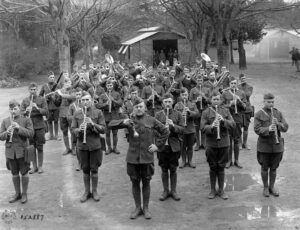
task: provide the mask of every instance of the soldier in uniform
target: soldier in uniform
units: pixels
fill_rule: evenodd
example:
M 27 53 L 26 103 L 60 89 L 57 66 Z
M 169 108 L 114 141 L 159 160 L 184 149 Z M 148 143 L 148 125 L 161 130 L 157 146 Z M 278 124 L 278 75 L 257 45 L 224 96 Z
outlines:
M 254 132 L 258 135 L 257 148 L 257 158 L 258 162 L 261 166 L 261 175 L 264 187 L 263 194 L 265 197 L 269 197 L 270 193 L 274 196 L 279 196 L 279 192 L 277 188 L 275 188 L 276 174 L 277 169 L 282 159 L 283 154 L 284 150 L 284 141 L 281 136 L 281 132 L 287 132 L 288 129 L 288 125 L 281 112 L 274 107 L 275 98 L 273 94 L 269 93 L 264 95 L 264 107 L 255 114 L 254 121 Z
M 241 133 L 242 115 L 246 108 L 246 99 L 245 95 L 243 91 L 237 89 L 237 81 L 236 79 L 232 77 L 230 81 L 230 87 L 228 90 L 224 90 L 222 94 L 223 103 L 226 108 L 228 108 L 236 124 L 235 128 L 232 131 L 230 135 L 230 140 L 229 159 L 226 168 L 230 168 L 233 165 L 232 160 L 232 149 L 234 153 L 234 165 L 239 168 L 243 168 L 242 167 L 239 161 L 239 142 L 241 137 Z
M 77 110 L 74 115 L 72 121 L 72 131 L 76 135 L 77 139 L 77 147 L 80 158 L 81 167 L 83 172 L 83 179 L 84 183 L 85 191 L 79 201 L 83 202 L 87 201 L 91 196 L 95 201 L 99 201 L 100 198 L 97 192 L 98 180 L 98 169 L 102 163 L 102 155 L 100 138 L 99 137 L 100 133 L 105 133 L 105 120 L 102 111 L 98 110 L 94 107 L 92 102 L 91 97 L 88 93 L 84 92 L 81 99 L 82 106 L 82 110 Z M 90 182 L 92 185 L 92 194 L 90 191 Z
M 239 77 L 241 82 L 238 87 L 241 90 L 245 93 L 246 99 L 246 109 L 243 113 L 242 115 L 243 119 L 242 124 L 242 148 L 246 148 L 244 149 L 250 150 L 250 148 L 248 144 L 247 145 L 248 135 L 248 130 L 250 123 L 251 118 L 253 113 L 253 109 L 250 102 L 250 96 L 252 95 L 253 91 L 253 87 L 247 83 L 247 82 L 246 78 L 244 74 L 240 74 Z
M 221 96 L 218 91 L 214 91 L 211 96 L 211 100 L 212 106 L 206 109 L 203 113 L 201 119 L 201 129 L 205 133 L 206 137 L 206 155 L 210 170 L 209 173 L 210 178 L 211 190 L 208 196 L 209 199 L 213 199 L 218 195 L 223 199 L 228 199 L 228 197 L 224 190 L 225 167 L 228 160 L 228 154 L 230 142 L 229 134 L 230 130 L 234 128 L 235 123 L 229 111 L 224 106 L 220 106 L 221 102 Z M 216 191 L 216 181 L 218 178 L 218 182 L 219 192 Z
M 199 116 L 199 113 L 195 103 L 192 102 L 188 100 L 188 91 L 186 88 L 182 88 L 180 96 L 182 101 L 178 102 L 175 106 L 174 109 L 180 112 L 184 118 L 184 126 L 185 126 L 184 130 L 182 148 L 181 152 L 182 162 L 179 167 L 184 168 L 185 166 L 189 166 L 189 167 L 193 168 L 197 167 L 192 163 L 193 153 L 193 148 L 195 137 L 195 132 L 196 132 L 195 128 L 194 119 Z M 186 156 L 188 159 L 187 163 L 186 161 Z
M 112 120 L 119 119 L 120 111 L 120 107 L 121 107 L 123 103 L 121 97 L 119 93 L 113 89 L 113 82 L 109 80 L 109 81 L 106 82 L 106 86 L 107 90 L 104 94 L 100 95 L 99 99 L 99 103 L 95 105 L 96 107 L 97 108 L 102 110 L 104 114 L 106 125 Z M 112 130 L 108 128 L 106 130 L 106 138 L 107 150 L 105 154 L 107 155 L 113 152 L 116 154 L 120 154 L 120 152 L 117 148 L 118 140 L 118 130 Z M 113 139 L 113 149 L 111 146 L 111 133 L 112 131 Z
M 154 172 L 154 153 L 160 150 L 164 145 L 168 137 L 169 133 L 168 129 L 159 121 L 145 112 L 145 104 L 142 98 L 135 98 L 133 105 L 134 107 L 131 119 L 127 118 L 113 121 L 108 125 L 112 128 L 128 128 L 129 132 L 129 147 L 126 158 L 127 164 L 127 172 L 132 182 L 132 192 L 136 208 L 131 214 L 129 218 L 134 219 L 143 214 L 146 219 L 151 219 L 152 217 L 149 210 L 150 188 L 150 182 Z M 142 181 L 143 210 L 141 207 L 141 190 L 140 183 Z
M 47 121 L 49 128 L 50 138 L 48 139 L 53 140 L 57 140 L 58 138 L 58 129 L 59 111 L 59 107 L 57 107 L 54 103 L 55 98 L 56 96 L 54 92 L 53 94 L 46 96 L 46 100 L 48 105 L 48 114 Z M 48 76 L 48 83 L 42 86 L 42 87 L 39 94 L 40 96 L 44 96 L 52 92 L 53 92 L 53 90 L 56 86 L 54 73 L 51 71 Z
M 194 103 L 195 103 L 199 112 L 199 117 L 195 118 L 196 136 L 196 146 L 194 150 L 197 151 L 201 149 L 199 148 L 204 148 L 205 137 L 204 133 L 201 132 L 201 145 L 200 142 L 200 123 L 202 112 L 208 107 L 209 101 L 209 96 L 210 92 L 209 88 L 204 87 L 203 84 L 203 79 L 201 75 L 196 76 L 197 86 L 191 89 L 190 96 L 190 100 Z
M 185 75 L 180 83 L 181 83 L 182 87 L 186 88 L 188 90 L 189 94 L 192 88 L 196 87 L 197 83 L 195 80 L 196 79 L 193 79 L 189 70 L 186 66 L 184 69 L 184 71 Z
M 43 150 L 43 146 L 45 143 L 45 123 L 43 117 L 48 115 L 48 109 L 46 100 L 44 97 L 37 95 L 37 84 L 32 82 L 29 86 L 29 96 L 24 99 L 21 104 L 21 111 L 23 115 L 31 118 L 33 124 L 34 132 L 34 136 L 30 140 L 30 144 L 34 145 L 35 149 L 35 153 L 32 170 L 29 172 L 30 174 L 34 173 L 38 171 L 38 173 L 44 173 L 42 168 L 44 155 Z M 36 159 L 38 157 L 38 165 Z M 37 149 L 37 156 L 36 154 Z
M 166 200 L 170 195 L 174 200 L 179 201 L 180 197 L 178 196 L 176 191 L 177 179 L 177 168 L 179 164 L 178 160 L 180 156 L 180 144 L 179 135 L 183 134 L 184 128 L 184 123 L 183 118 L 180 112 L 173 110 L 173 98 L 171 94 L 165 94 L 163 97 L 163 103 L 164 109 L 157 113 L 156 112 L 155 118 L 166 126 L 169 130 L 170 134 L 163 148 L 158 153 L 159 164 L 161 168 L 162 172 L 161 177 L 164 190 L 160 198 L 161 202 L 162 201 Z M 169 191 L 169 177 L 170 179 L 171 189 Z M 168 175 L 170 170 L 170 176 Z
M 9 199 L 9 203 L 13 203 L 21 199 L 21 203 L 27 203 L 27 192 L 29 181 L 28 173 L 29 169 L 29 163 L 25 161 L 25 149 L 28 144 L 28 139 L 33 137 L 34 132 L 32 122 L 30 118 L 25 118 L 21 116 L 20 111 L 20 104 L 15 100 L 10 100 L 9 105 L 10 117 L 4 119 L 1 124 L 0 133 L 0 141 L 6 141 L 5 146 L 5 154 L 7 161 L 8 167 L 12 174 L 12 179 L 15 190 L 15 194 Z M 20 181 L 20 173 L 22 179 Z M 22 193 L 21 190 L 21 184 L 22 186 Z
M 151 75 L 150 78 L 150 85 L 144 87 L 142 91 L 141 97 L 145 100 L 145 103 L 147 107 L 148 114 L 154 117 L 156 112 L 160 111 L 162 108 L 162 97 L 165 93 L 165 92 L 164 88 L 160 85 L 156 83 L 157 79 L 155 75 Z M 153 103 L 154 101 L 154 105 Z
M 92 99 L 93 102 L 97 102 L 99 101 L 99 97 L 103 94 L 106 92 L 105 91 L 103 87 L 101 86 L 98 75 L 93 75 L 92 77 L 91 75 L 92 86 L 89 88 L 87 92 L 91 95 Z
M 69 138 L 68 132 L 71 127 L 70 119 L 69 121 L 68 119 L 68 115 L 69 107 L 73 102 L 75 100 L 75 96 L 72 93 L 72 87 L 70 78 L 66 77 L 65 76 L 64 81 L 62 87 L 59 91 L 58 89 L 58 94 L 62 97 L 62 101 L 60 107 L 59 115 L 60 119 L 60 127 L 63 134 L 63 139 L 66 149 L 63 153 L 63 155 L 66 155 L 73 152 L 72 151 L 70 147 Z

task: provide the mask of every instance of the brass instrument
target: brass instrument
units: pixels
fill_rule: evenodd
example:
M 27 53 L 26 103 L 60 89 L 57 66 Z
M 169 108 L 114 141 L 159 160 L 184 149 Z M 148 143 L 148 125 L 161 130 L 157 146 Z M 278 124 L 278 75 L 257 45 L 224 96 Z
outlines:
M 275 136 L 275 140 L 276 144 L 279 144 L 280 142 L 278 136 L 278 134 L 277 125 L 273 123 L 274 114 L 273 111 L 273 107 L 271 107 L 271 115 L 272 125 L 275 125 L 274 136 Z
M 86 119 L 87 115 L 86 117 L 87 112 L 87 108 L 88 107 L 84 106 L 84 113 L 83 111 L 84 115 L 84 119 L 83 117 L 84 121 L 83 120 L 85 127 L 83 135 L 83 144 L 86 144 L 86 141 L 87 127 Z
M 29 119 L 30 118 L 32 110 L 33 99 L 33 95 L 31 95 L 30 105 L 29 106 L 30 110 L 28 114 Z
M 220 134 L 220 123 L 218 120 L 217 133 L 217 140 L 220 140 L 221 139 Z M 218 111 L 218 107 L 216 104 L 216 119 L 218 119 L 218 114 L 219 116 Z
M 9 141 L 11 144 L 12 140 L 14 131 L 13 127 L 10 133 L 10 137 Z M 14 120 L 14 116 L 13 113 L 10 117 L 11 125 L 12 127 L 12 123 Z
M 109 113 L 111 113 L 112 107 L 111 93 L 111 90 L 109 90 L 108 101 L 109 99 Z
M 185 112 L 184 119 L 184 125 L 186 128 L 187 124 L 187 119 L 186 106 L 186 99 L 184 99 L 184 104 L 183 102 L 184 106 L 184 110 Z

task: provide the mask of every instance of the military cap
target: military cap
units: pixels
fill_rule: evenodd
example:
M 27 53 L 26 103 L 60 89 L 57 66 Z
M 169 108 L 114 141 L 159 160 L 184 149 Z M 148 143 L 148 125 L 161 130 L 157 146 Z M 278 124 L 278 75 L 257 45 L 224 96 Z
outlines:
M 138 97 L 136 97 L 133 102 L 133 106 L 135 106 L 139 104 L 144 103 L 144 100 L 142 98 Z
M 20 103 L 14 99 L 13 99 L 9 101 L 9 108 L 13 109 L 14 107 L 19 106 L 20 106 Z
M 275 96 L 271 93 L 267 93 L 265 94 L 264 95 L 264 100 L 270 100 L 275 98 Z

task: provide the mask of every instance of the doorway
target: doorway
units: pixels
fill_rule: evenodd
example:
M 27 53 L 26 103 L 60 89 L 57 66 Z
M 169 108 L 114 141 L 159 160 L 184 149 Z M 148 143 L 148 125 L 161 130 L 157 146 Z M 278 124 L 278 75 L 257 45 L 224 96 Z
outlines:
M 178 40 L 176 39 L 170 39 L 168 40 L 153 40 L 153 66 L 156 67 L 162 60 L 165 64 L 167 60 L 168 61 L 170 66 L 173 66 L 173 58 L 177 58 L 178 60 Z

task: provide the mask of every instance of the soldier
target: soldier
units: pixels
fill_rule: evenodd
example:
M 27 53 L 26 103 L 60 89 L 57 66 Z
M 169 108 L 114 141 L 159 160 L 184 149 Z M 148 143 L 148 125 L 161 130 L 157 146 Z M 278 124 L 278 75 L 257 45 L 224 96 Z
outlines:
M 191 89 L 195 87 L 196 87 L 197 83 L 192 77 L 192 75 L 187 67 L 185 67 L 184 70 L 185 75 L 181 82 L 181 84 L 185 89 L 186 87 L 189 93 L 190 93 Z
M 15 100 L 10 100 L 9 105 L 10 117 L 4 119 L 1 124 L 0 133 L 0 140 L 6 141 L 5 146 L 5 154 L 7 161 L 8 167 L 12 174 L 12 179 L 15 190 L 15 194 L 9 200 L 10 203 L 13 203 L 20 199 L 22 204 L 27 202 L 27 192 L 29 181 L 28 173 L 29 169 L 29 163 L 25 161 L 25 149 L 28 144 L 28 139 L 33 137 L 34 132 L 33 129 L 33 125 L 31 119 L 22 117 L 20 113 L 20 104 Z M 20 179 L 20 175 L 21 173 L 22 181 L 21 183 Z M 22 183 L 22 194 L 21 191 L 21 185 Z
M 119 93 L 113 89 L 113 82 L 109 80 L 106 84 L 107 91 L 99 97 L 99 103 L 95 105 L 96 107 L 97 108 L 102 110 L 104 114 L 106 125 L 112 120 L 119 119 L 120 106 L 121 107 L 122 106 L 122 102 L 121 97 Z M 120 152 L 117 148 L 118 140 L 118 130 L 112 130 L 108 128 L 106 130 L 106 138 L 107 150 L 105 154 L 107 155 L 113 152 L 116 154 L 120 154 Z M 111 146 L 111 139 L 110 135 L 112 131 L 113 139 L 113 149 Z
M 191 101 L 196 104 L 197 108 L 199 112 L 199 117 L 195 118 L 196 136 L 196 146 L 194 150 L 197 151 L 201 148 L 205 149 L 204 148 L 205 138 L 204 140 L 205 135 L 201 131 L 201 145 L 200 142 L 200 123 L 202 112 L 203 111 L 208 107 L 209 101 L 209 96 L 210 92 L 209 88 L 204 87 L 203 84 L 203 79 L 201 75 L 197 75 L 196 80 L 197 82 L 197 86 L 191 89 L 190 96 Z
M 221 97 L 219 91 L 214 91 L 211 96 L 211 100 L 212 106 L 206 109 L 203 113 L 201 119 L 201 129 L 206 136 L 206 155 L 210 170 L 209 173 L 210 178 L 211 190 L 208 196 L 209 200 L 215 198 L 217 194 L 224 200 L 228 199 L 228 195 L 224 191 L 224 183 L 225 173 L 224 169 L 228 160 L 228 154 L 230 142 L 229 135 L 230 130 L 234 128 L 235 123 L 229 111 L 224 107 L 220 106 L 221 102 Z M 216 180 L 218 177 L 218 182 L 219 192 L 216 191 Z
M 99 101 L 99 97 L 103 94 L 106 92 L 105 91 L 103 87 L 101 86 L 100 81 L 98 75 L 92 75 L 91 77 L 92 85 L 88 90 L 87 92 L 91 95 L 92 99 L 93 102 L 97 102 L 96 105 Z
M 133 105 L 134 107 L 131 119 L 127 118 L 122 120 L 113 121 L 108 125 L 112 128 L 129 128 L 129 147 L 126 158 L 127 164 L 127 172 L 132 182 L 132 192 L 136 207 L 136 209 L 131 213 L 130 218 L 134 219 L 143 214 L 146 219 L 152 219 L 149 209 L 150 189 L 150 182 L 154 172 L 154 153 L 160 150 L 164 145 L 168 137 L 169 133 L 168 129 L 161 123 L 153 117 L 145 113 L 145 104 L 142 98 L 135 98 Z M 140 183 L 142 180 L 143 211 L 141 207 L 141 192 Z M 155 134 L 157 135 L 155 139 Z
M 41 96 L 45 96 L 48 106 L 48 114 L 47 121 L 49 128 L 50 137 L 49 140 L 57 140 L 58 138 L 58 129 L 59 111 L 59 107 L 55 105 L 55 97 L 56 97 L 55 93 L 51 94 L 49 93 L 53 92 L 57 85 L 55 82 L 55 78 L 54 74 L 51 70 L 48 75 L 48 83 L 42 86 L 42 87 L 39 94 Z
M 145 103 L 147 107 L 148 114 L 154 117 L 156 112 L 160 111 L 162 108 L 162 97 L 165 93 L 164 88 L 160 85 L 156 83 L 157 79 L 155 75 L 151 75 L 150 78 L 150 85 L 144 87 L 141 96 L 141 98 L 145 100 Z M 154 105 L 153 103 L 154 101 Z
M 74 115 L 72 121 L 72 131 L 76 135 L 77 139 L 77 147 L 80 158 L 81 167 L 83 172 L 83 179 L 84 183 L 85 191 L 79 201 L 83 202 L 87 201 L 91 196 L 95 201 L 99 201 L 100 198 L 97 192 L 98 178 L 98 169 L 102 163 L 102 155 L 100 138 L 99 137 L 100 133 L 105 133 L 105 122 L 104 117 L 102 111 L 98 110 L 94 107 L 92 102 L 91 97 L 88 93 L 84 92 L 81 99 L 82 106 L 82 110 L 77 110 Z M 92 184 L 92 193 L 91 195 L 90 188 L 90 180 Z
M 275 98 L 273 94 L 269 93 L 264 95 L 264 107 L 255 114 L 254 121 L 254 129 L 255 133 L 259 136 L 257 143 L 257 158 L 258 162 L 261 166 L 261 175 L 264 187 L 263 194 L 266 198 L 271 194 L 276 197 L 279 196 L 279 192 L 277 188 L 274 187 L 276 179 L 276 171 L 282 159 L 283 154 L 284 150 L 284 140 L 281 136 L 281 132 L 287 132 L 288 128 L 288 125 L 281 112 L 274 107 Z
M 72 84 L 74 89 L 75 88 L 79 87 L 83 89 L 81 90 L 88 91 L 89 88 L 92 87 L 91 83 L 89 81 L 88 73 L 89 72 L 85 73 L 81 71 L 80 73 L 79 71 L 79 78 Z
M 232 160 L 232 149 L 234 153 L 234 165 L 239 168 L 243 168 L 239 162 L 239 143 L 241 135 L 241 133 L 242 115 L 246 108 L 246 99 L 245 95 L 243 91 L 237 89 L 237 81 L 236 79 L 232 77 L 230 81 L 230 87 L 228 90 L 224 90 L 222 94 L 222 96 L 224 107 L 228 108 L 236 124 L 235 128 L 232 131 L 230 135 L 230 141 L 229 160 L 227 164 L 226 163 L 226 168 L 230 168 L 233 165 Z
M 175 106 L 174 109 L 180 112 L 184 118 L 184 123 L 185 129 L 184 127 L 183 141 L 182 148 L 181 152 L 182 162 L 179 167 L 184 168 L 185 166 L 189 166 L 189 167 L 193 168 L 197 167 L 192 163 L 193 153 L 193 148 L 195 137 L 195 127 L 194 120 L 199 114 L 198 110 L 195 103 L 190 102 L 188 99 L 188 91 L 186 88 L 182 88 L 180 96 L 182 101 L 178 102 Z M 186 157 L 188 158 L 188 162 L 186 162 Z
M 72 87 L 70 78 L 66 77 L 65 77 L 63 82 L 62 89 L 58 90 L 58 94 L 62 97 L 62 101 L 60 107 L 59 115 L 60 119 L 60 127 L 63 134 L 63 139 L 66 149 L 63 153 L 63 155 L 68 155 L 66 154 L 72 153 L 70 146 L 68 133 L 71 126 L 70 120 L 68 120 L 68 113 L 70 104 L 72 104 L 75 99 L 75 97 L 72 93 Z
M 34 135 L 32 139 L 30 139 L 30 144 L 34 145 L 35 149 L 34 154 L 33 167 L 29 173 L 31 174 L 37 172 L 41 174 L 43 171 L 42 167 L 44 154 L 43 151 L 43 146 L 45 143 L 45 123 L 43 117 L 48 115 L 48 110 L 47 103 L 45 98 L 37 95 L 37 83 L 30 83 L 29 88 L 29 92 L 30 96 L 22 100 L 21 107 L 21 111 L 24 116 L 31 118 L 33 125 L 34 131 Z M 36 149 L 38 154 L 36 156 Z M 37 157 L 38 159 L 38 166 L 37 163 Z
M 248 130 L 250 123 L 251 118 L 253 115 L 253 108 L 251 105 L 250 100 L 250 96 L 251 96 L 253 92 L 253 88 L 252 86 L 248 84 L 246 78 L 244 74 L 240 74 L 239 77 L 241 82 L 238 87 L 241 90 L 245 93 L 246 97 L 246 109 L 243 113 L 242 115 L 243 119 L 242 124 L 242 148 L 249 150 L 251 149 L 247 143 L 248 137 Z
M 164 146 L 158 153 L 159 164 L 161 168 L 162 172 L 161 177 L 164 190 L 160 198 L 161 202 L 162 201 L 166 200 L 170 195 L 174 200 L 179 201 L 180 197 L 178 196 L 176 191 L 177 179 L 177 168 L 179 164 L 178 160 L 180 156 L 180 145 L 179 134 L 183 134 L 184 128 L 184 123 L 183 118 L 180 112 L 173 110 L 173 98 L 171 94 L 165 94 L 163 97 L 163 103 L 164 109 L 157 113 L 156 112 L 155 118 L 166 126 L 169 130 L 170 134 Z M 169 193 L 169 170 L 170 174 L 171 191 Z

